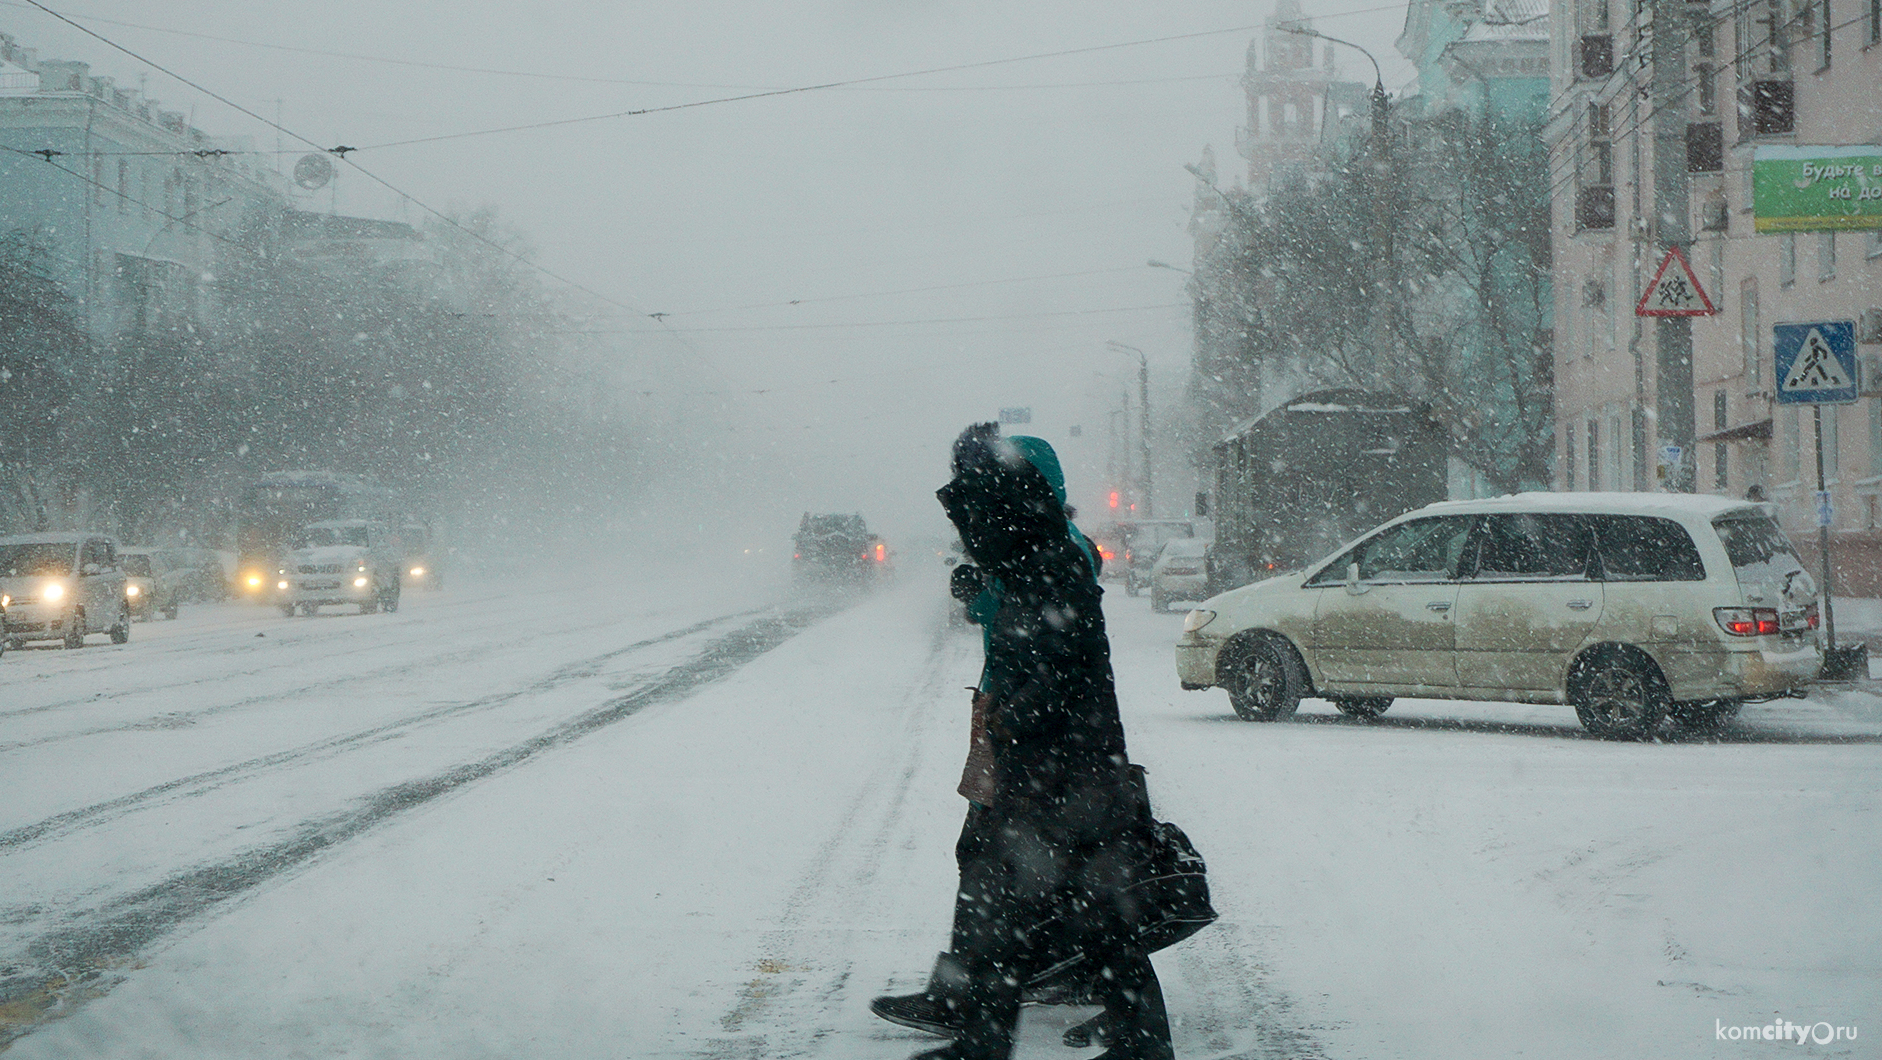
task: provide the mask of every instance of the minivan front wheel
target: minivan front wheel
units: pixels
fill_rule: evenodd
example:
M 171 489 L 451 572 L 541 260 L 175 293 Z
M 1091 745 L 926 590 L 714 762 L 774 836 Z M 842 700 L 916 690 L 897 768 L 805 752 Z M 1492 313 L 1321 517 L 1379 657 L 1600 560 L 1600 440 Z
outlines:
M 1270 721 L 1295 713 L 1306 689 L 1304 667 L 1289 645 L 1275 637 L 1262 637 L 1233 642 L 1224 649 L 1219 666 L 1219 683 L 1228 691 L 1232 707 L 1240 718 L 1249 721 Z
M 1630 652 L 1609 651 L 1596 655 L 1579 664 L 1571 677 L 1570 697 L 1582 725 L 1592 734 L 1611 738 L 1642 739 L 1651 735 L 1665 716 L 1670 704 L 1661 675 L 1651 662 L 1636 657 Z

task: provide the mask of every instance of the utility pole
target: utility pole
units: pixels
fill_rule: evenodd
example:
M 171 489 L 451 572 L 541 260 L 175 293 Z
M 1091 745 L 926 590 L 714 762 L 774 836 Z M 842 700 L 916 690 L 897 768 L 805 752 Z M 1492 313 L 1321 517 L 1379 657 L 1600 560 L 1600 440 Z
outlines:
M 1687 0 L 1652 0 L 1641 9 L 1650 14 L 1652 133 L 1653 155 L 1653 213 L 1648 235 L 1658 244 L 1654 257 L 1675 246 L 1684 254 L 1690 249 L 1690 189 L 1686 157 L 1687 97 L 1685 44 L 1688 38 Z M 1694 376 L 1690 319 L 1685 317 L 1656 318 L 1656 388 L 1657 434 L 1660 447 L 1678 447 L 1679 457 L 1668 466 L 1662 488 L 1674 492 L 1695 491 L 1696 440 Z M 1668 463 L 1662 455 L 1659 466 Z
M 1139 407 L 1140 473 L 1139 494 L 1142 510 L 1137 517 L 1148 518 L 1153 517 L 1153 504 L 1152 500 L 1153 476 L 1151 465 L 1150 422 L 1147 357 L 1141 349 L 1114 341 L 1107 341 L 1107 347 L 1116 351 L 1134 353 L 1140 361 L 1139 382 L 1140 396 Z

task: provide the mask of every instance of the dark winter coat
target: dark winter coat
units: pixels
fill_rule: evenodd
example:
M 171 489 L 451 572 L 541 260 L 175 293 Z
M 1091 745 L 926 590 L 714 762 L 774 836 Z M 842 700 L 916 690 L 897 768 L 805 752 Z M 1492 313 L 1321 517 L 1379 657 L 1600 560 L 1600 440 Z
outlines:
M 1020 816 L 1062 813 L 1064 800 L 1122 784 L 1127 758 L 1115 693 L 1099 588 L 1090 562 L 1068 527 L 1063 507 L 1046 477 L 1016 450 L 991 437 L 976 445 L 966 435 L 958 446 L 955 479 L 936 493 L 972 559 L 1001 585 L 999 609 L 987 624 L 988 654 L 986 689 L 995 704 L 988 720 L 996 757 L 997 804 Z

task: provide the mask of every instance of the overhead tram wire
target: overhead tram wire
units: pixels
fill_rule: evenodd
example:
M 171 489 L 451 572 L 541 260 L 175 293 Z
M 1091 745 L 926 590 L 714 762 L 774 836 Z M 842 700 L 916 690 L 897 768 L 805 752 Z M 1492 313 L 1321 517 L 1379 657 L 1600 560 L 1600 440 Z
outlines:
M 1031 313 L 886 321 L 841 322 L 824 324 L 798 324 L 677 328 L 682 333 L 758 332 L 914 326 L 946 323 L 1021 320 L 1145 311 L 1186 307 L 1190 304 L 1182 302 L 1094 309 L 1050 311 Z M 652 330 L 629 329 L 622 331 L 598 330 L 569 333 L 590 334 L 653 334 Z
M 1145 266 L 1125 266 L 1112 268 L 1030 276 L 883 291 L 866 292 L 813 298 L 803 298 L 784 301 L 690 310 L 678 310 L 664 314 L 670 317 L 686 317 L 722 313 L 798 306 L 859 299 L 953 290 L 989 286 L 1141 271 Z
M 1251 32 L 1260 26 L 1236 27 L 990 60 L 747 93 L 696 101 L 579 117 L 373 144 L 348 150 L 376 150 L 588 123 L 672 112 L 722 104 L 835 89 L 895 80 L 1106 51 L 1235 33 Z M 38 6 L 37 0 L 25 0 Z

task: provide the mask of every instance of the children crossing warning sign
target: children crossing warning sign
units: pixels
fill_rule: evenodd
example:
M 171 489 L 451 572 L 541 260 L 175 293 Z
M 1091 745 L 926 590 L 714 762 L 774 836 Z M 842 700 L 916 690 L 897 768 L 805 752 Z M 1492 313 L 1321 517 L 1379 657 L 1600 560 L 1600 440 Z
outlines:
M 1853 321 L 1825 321 L 1799 324 L 1779 324 L 1774 326 L 1773 360 L 1778 382 L 1776 399 L 1783 404 L 1853 403 L 1858 400 L 1859 391 L 1855 350 Z
M 1671 247 L 1664 257 L 1636 307 L 1637 316 L 1665 317 L 1705 316 L 1717 313 L 1717 309 L 1701 286 L 1689 263 L 1678 247 Z

